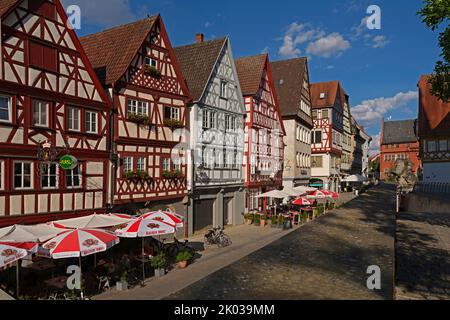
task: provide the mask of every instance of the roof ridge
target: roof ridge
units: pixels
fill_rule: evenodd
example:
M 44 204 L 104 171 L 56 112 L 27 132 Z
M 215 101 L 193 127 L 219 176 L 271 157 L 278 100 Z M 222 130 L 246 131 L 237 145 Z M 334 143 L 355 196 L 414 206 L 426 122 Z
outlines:
M 80 39 L 85 39 L 90 37 L 108 32 L 109 32 L 126 27 L 131 26 L 136 24 L 141 23 L 148 20 L 149 21 L 155 20 L 161 15 L 159 14 L 151 16 L 141 19 L 131 22 L 116 26 L 115 26 L 105 29 L 104 30 L 80 37 Z
M 177 46 L 173 48 L 175 49 L 184 49 L 184 48 L 200 46 L 202 45 L 209 44 L 216 42 L 222 42 L 229 38 L 227 37 L 229 36 L 222 36 L 224 37 L 217 38 L 202 42 L 198 43 L 194 43 L 183 45 Z

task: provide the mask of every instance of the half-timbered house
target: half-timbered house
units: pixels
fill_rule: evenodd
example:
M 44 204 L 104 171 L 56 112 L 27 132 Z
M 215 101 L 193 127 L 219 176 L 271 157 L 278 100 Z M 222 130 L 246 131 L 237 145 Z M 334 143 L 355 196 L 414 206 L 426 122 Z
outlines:
M 327 189 L 337 192 L 340 187 L 340 174 L 342 150 L 343 118 L 345 95 L 338 80 L 333 82 L 317 83 L 311 85 L 311 90 L 313 113 L 314 129 L 312 133 L 312 159 L 311 163 L 312 171 L 312 182 L 310 186 Z
M 44 0 L 22 1 L 2 0 L 0 6 L 1 39 L 0 44 L 0 226 L 18 223 L 35 223 L 93 213 L 101 213 L 107 211 L 108 197 L 107 191 L 109 153 L 108 138 L 110 132 L 109 117 L 111 108 L 108 98 L 94 72 L 74 31 L 68 26 L 66 13 L 59 0 L 48 1 Z M 69 162 L 62 166 L 59 162 L 65 155 Z
M 189 218 L 190 234 L 211 226 L 217 227 L 240 224 L 243 219 L 242 214 L 244 210 L 245 188 L 242 164 L 244 148 L 244 121 L 246 113 L 229 38 L 223 38 L 205 42 L 203 34 L 198 34 L 196 44 L 175 48 L 175 52 L 185 77 L 194 102 L 190 108 L 190 127 L 191 149 L 195 157 L 194 166 L 190 166 L 189 185 L 192 194 L 189 207 Z
M 420 154 L 423 164 L 423 181 L 431 183 L 450 183 L 450 103 L 446 103 L 439 99 L 431 93 L 431 89 L 428 83 L 428 76 L 422 76 L 419 83 L 419 128 L 418 132 L 420 141 Z
M 268 54 L 242 58 L 236 61 L 237 68 L 247 114 L 245 125 L 245 149 L 244 172 L 247 190 L 246 205 L 246 210 L 264 210 L 268 204 L 266 198 L 257 198 L 263 193 L 273 190 L 282 188 L 283 182 L 284 143 L 283 139 L 286 134 L 282 118 L 279 110 L 279 106 L 272 75 Z
M 178 64 L 161 16 L 158 15 L 81 38 L 83 46 L 113 104 L 114 114 L 112 118 L 113 130 L 112 138 L 114 155 L 111 168 L 111 174 L 114 185 L 110 193 L 115 209 L 120 211 L 135 210 L 151 210 L 171 208 L 181 214 L 185 214 L 185 204 L 187 192 L 187 167 L 184 157 L 186 152 L 177 146 L 185 141 L 182 132 L 187 123 L 187 104 L 190 100 L 190 95 Z
M 285 145 L 283 181 L 284 186 L 293 188 L 300 186 L 309 186 L 311 175 L 311 132 L 313 128 L 308 61 L 306 57 L 294 59 L 272 62 L 271 66 L 282 117 L 286 132 Z

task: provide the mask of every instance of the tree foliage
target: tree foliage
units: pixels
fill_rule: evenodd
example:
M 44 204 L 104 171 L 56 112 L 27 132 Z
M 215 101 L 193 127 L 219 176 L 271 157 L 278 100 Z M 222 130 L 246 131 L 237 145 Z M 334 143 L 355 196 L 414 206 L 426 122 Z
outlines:
M 423 21 L 431 30 L 435 31 L 440 28 L 444 23 L 444 29 L 439 36 L 439 45 L 442 50 L 441 56 L 443 60 L 436 63 L 435 69 L 433 75 L 430 77 L 429 82 L 432 88 L 432 93 L 445 102 L 450 102 L 450 24 L 447 23 L 450 21 L 450 0 L 425 0 L 424 8 L 417 13 L 423 17 Z

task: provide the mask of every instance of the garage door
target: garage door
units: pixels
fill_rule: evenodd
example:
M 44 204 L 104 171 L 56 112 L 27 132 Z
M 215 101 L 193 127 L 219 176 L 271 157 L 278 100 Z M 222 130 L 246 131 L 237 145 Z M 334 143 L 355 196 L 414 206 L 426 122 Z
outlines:
M 194 232 L 201 231 L 205 229 L 213 226 L 214 201 L 215 200 L 203 200 L 201 201 L 195 201 L 194 206 Z

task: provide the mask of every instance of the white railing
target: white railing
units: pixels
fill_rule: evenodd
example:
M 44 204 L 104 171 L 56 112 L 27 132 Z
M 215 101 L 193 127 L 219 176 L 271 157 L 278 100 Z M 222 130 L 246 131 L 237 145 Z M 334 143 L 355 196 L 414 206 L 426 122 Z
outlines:
M 450 195 L 450 183 L 429 183 L 421 182 L 417 184 L 416 185 L 414 189 L 415 192 L 426 193 L 433 193 L 446 194 Z

